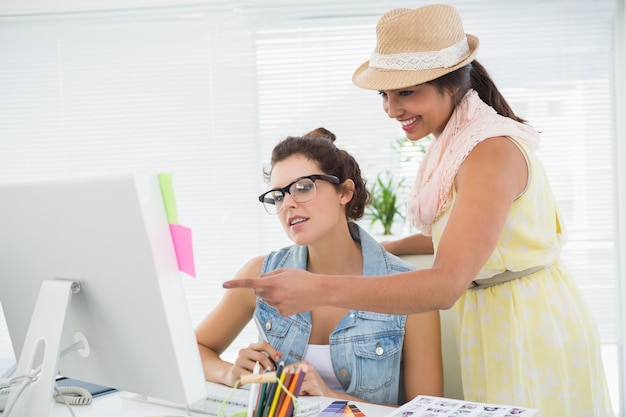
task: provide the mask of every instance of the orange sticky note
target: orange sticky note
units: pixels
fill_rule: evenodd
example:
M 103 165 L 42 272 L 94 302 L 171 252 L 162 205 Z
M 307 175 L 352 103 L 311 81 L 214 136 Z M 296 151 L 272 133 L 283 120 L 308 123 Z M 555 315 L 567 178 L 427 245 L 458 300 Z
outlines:
M 191 229 L 177 224 L 171 224 L 169 225 L 178 264 L 179 270 L 193 277 L 196 277 L 192 240 L 192 236 Z

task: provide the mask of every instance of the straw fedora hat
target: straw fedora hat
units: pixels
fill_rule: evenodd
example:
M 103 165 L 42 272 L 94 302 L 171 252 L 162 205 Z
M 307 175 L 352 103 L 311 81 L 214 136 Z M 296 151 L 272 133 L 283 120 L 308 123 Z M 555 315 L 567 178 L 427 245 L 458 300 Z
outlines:
M 478 37 L 464 33 L 462 21 L 458 12 L 454 7 L 447 5 L 431 5 L 415 9 L 401 8 L 391 10 L 382 15 L 376 26 L 376 47 L 369 60 L 360 66 L 353 74 L 352 81 L 358 87 L 374 90 L 392 90 L 417 85 L 437 78 L 470 63 L 475 57 L 479 43 Z

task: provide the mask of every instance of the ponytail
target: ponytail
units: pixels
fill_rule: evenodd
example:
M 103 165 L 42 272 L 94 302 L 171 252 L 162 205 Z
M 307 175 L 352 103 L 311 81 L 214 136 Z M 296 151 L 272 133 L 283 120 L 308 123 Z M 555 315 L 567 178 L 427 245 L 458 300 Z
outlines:
M 485 68 L 476 60 L 456 70 L 446 74 L 434 80 L 428 82 L 436 87 L 440 93 L 447 91 L 456 91 L 453 97 L 456 106 L 470 89 L 474 89 L 482 100 L 502 116 L 510 118 L 521 123 L 525 123 L 525 120 L 515 115 L 513 111 L 505 99 L 499 91 Z
M 501 115 L 522 123 L 526 122 L 525 120 L 515 115 L 513 111 L 498 89 L 483 65 L 476 60 L 471 63 L 470 78 L 471 87 L 478 92 L 479 97 L 487 104 L 493 108 L 497 113 Z

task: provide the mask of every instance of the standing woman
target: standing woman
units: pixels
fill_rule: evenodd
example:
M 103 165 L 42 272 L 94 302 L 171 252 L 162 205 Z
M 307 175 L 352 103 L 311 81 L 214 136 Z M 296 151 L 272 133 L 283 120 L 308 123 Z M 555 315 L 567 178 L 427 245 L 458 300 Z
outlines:
M 435 5 L 412 9 L 393 9 L 382 16 L 377 25 L 377 46 L 369 61 L 360 66 L 352 76 L 355 86 L 379 91 L 386 114 L 398 121 L 410 140 L 416 141 L 430 134 L 434 137 L 419 169 L 408 209 L 413 225 L 422 233 L 385 245 L 395 254 L 435 252 L 433 268 L 360 281 L 354 277 L 311 276 L 294 270 L 277 270 L 258 279 L 225 283 L 226 288 L 241 286 L 254 287 L 256 294 L 285 314 L 322 305 L 341 305 L 390 313 L 411 313 L 451 308 L 455 311 L 465 400 L 536 407 L 541 417 L 608 417 L 612 414 L 602 362 L 599 335 L 591 311 L 559 255 L 566 240 L 564 226 L 544 169 L 534 152 L 540 135 L 513 113 L 484 68 L 475 59 L 479 42 L 475 36 L 465 34 L 459 14 L 452 6 Z

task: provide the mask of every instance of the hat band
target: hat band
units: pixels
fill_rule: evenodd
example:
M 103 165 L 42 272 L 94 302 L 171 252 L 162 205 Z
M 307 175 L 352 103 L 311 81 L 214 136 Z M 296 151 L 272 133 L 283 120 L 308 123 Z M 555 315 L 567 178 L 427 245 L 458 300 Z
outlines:
M 370 56 L 369 66 L 381 69 L 414 71 L 427 70 L 441 68 L 448 68 L 457 64 L 470 55 L 470 49 L 465 36 L 461 41 L 451 46 L 438 51 L 402 53 L 394 54 L 380 54 L 375 52 Z

